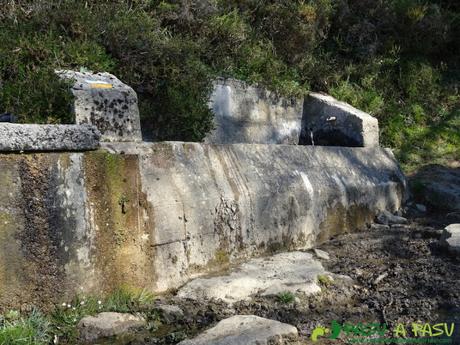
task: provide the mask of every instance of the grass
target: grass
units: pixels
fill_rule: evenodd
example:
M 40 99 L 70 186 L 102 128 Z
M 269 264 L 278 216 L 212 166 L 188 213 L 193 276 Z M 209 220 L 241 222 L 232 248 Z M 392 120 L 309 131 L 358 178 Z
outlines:
M 17 311 L 12 310 L 0 317 L 0 345 L 43 345 L 48 344 L 58 338 L 59 344 L 74 344 L 77 340 L 78 336 L 76 326 L 83 317 L 89 315 L 93 315 L 101 312 L 144 313 L 147 317 L 149 315 L 154 296 L 144 290 L 138 290 L 127 288 L 122 288 L 116 290 L 104 298 L 92 297 L 76 297 L 71 301 L 63 303 L 55 308 L 53 312 L 46 316 L 38 311 L 33 311 L 27 315 L 22 315 Z
M 0 345 L 40 345 L 49 344 L 52 339 L 50 321 L 42 314 L 37 311 L 34 311 L 26 317 L 22 317 L 17 311 L 10 311 L 4 315 L 1 321 L 0 332 Z
M 292 292 L 286 291 L 278 294 L 277 297 L 278 301 L 284 304 L 288 304 L 294 302 L 295 298 L 295 296 Z

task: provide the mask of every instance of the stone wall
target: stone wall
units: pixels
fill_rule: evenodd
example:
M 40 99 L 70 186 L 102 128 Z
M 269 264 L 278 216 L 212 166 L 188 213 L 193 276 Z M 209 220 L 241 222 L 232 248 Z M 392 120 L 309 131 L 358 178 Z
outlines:
M 275 145 L 215 145 L 175 142 L 154 144 L 136 143 L 105 144 L 108 151 L 80 153 L 16 154 L 0 155 L 0 271 L 0 307 L 5 308 L 28 304 L 59 303 L 75 294 L 100 293 L 125 284 L 157 291 L 178 287 L 191 277 L 205 271 L 219 269 L 229 261 L 284 249 L 308 248 L 336 233 L 367 227 L 379 210 L 397 210 L 404 198 L 405 180 L 390 151 L 378 148 L 352 148 Z

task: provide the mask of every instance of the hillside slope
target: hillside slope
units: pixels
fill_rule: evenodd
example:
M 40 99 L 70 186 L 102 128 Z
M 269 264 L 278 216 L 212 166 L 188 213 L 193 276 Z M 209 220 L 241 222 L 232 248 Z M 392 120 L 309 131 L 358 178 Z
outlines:
M 0 112 L 13 112 L 21 122 L 62 123 L 71 122 L 67 86 L 58 81 L 53 72 L 55 68 L 88 69 L 113 73 L 132 86 L 139 94 L 144 127 L 151 130 L 158 140 L 200 140 L 211 127 L 211 114 L 206 105 L 212 79 L 218 76 L 229 76 L 256 83 L 287 96 L 301 95 L 310 90 L 327 92 L 378 117 L 381 124 L 383 143 L 393 148 L 408 171 L 424 163 L 454 161 L 460 159 L 460 98 L 459 94 L 460 56 L 460 4 L 454 0 L 424 2 L 419 0 L 271 0 L 181 0 L 169 1 L 147 0 L 86 1 L 68 0 L 4 0 L 0 11 Z

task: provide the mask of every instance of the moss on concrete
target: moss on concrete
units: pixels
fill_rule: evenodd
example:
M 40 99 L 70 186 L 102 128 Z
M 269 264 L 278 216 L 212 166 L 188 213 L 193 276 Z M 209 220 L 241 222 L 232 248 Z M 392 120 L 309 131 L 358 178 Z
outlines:
M 152 283 L 152 267 L 151 258 L 153 250 L 147 243 L 143 243 L 144 234 L 146 230 L 140 218 L 142 213 L 140 209 L 141 200 L 139 181 L 138 156 L 113 154 L 99 151 L 85 154 L 85 159 L 84 163 L 87 187 L 87 192 L 94 216 L 94 220 L 97 231 L 95 244 L 98 255 L 96 259 L 96 269 L 102 274 L 99 284 L 104 291 L 108 292 L 127 283 L 140 288 L 148 288 Z

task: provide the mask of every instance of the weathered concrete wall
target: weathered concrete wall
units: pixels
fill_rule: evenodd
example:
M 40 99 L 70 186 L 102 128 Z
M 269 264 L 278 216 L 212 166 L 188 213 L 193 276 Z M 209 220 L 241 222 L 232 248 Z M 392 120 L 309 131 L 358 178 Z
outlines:
M 255 143 L 278 144 L 298 144 L 301 129 L 302 109 L 302 100 L 282 98 L 262 88 L 256 87 L 234 79 L 219 79 L 215 83 L 209 104 L 214 113 L 215 130 L 206 137 L 205 142 L 223 144 L 230 143 Z
M 153 268 L 154 247 L 150 240 L 150 230 L 143 221 L 143 210 L 148 208 L 141 194 L 138 157 L 134 155 L 111 155 L 97 151 L 86 154 L 80 153 L 17 154 L 0 155 L 0 252 L 0 309 L 4 308 L 67 301 L 76 294 L 106 292 L 123 284 L 151 288 L 156 280 Z
M 358 147 L 379 146 L 379 131 L 378 120 L 370 115 L 344 102 L 339 101 L 328 95 L 316 93 L 311 93 L 305 97 L 304 106 L 304 114 L 302 124 L 301 144 L 316 145 L 339 146 Z
M 262 88 L 249 85 L 241 81 L 233 79 L 219 79 L 215 82 L 213 91 L 210 98 L 209 105 L 213 112 L 215 128 L 205 139 L 206 143 L 225 144 L 246 143 L 336 146 L 356 147 L 379 146 L 379 131 L 378 120 L 370 115 L 332 97 L 327 95 L 316 93 L 310 93 L 304 99 L 284 98 Z
M 0 123 L 0 152 L 40 151 L 80 151 L 97 149 L 99 146 L 100 133 L 95 126 L 89 125 L 49 125 L 27 124 Z
M 152 144 L 108 144 L 114 154 L 104 152 L 0 155 L 0 308 L 50 301 L 60 302 L 76 293 L 98 293 L 125 284 L 161 291 L 179 286 L 192 276 L 210 269 L 217 269 L 229 261 L 283 249 L 306 248 L 337 233 L 364 227 L 380 209 L 396 210 L 401 205 L 405 181 L 390 151 L 378 148 L 349 148 L 278 145 L 213 145 L 177 142 Z
M 96 126 L 102 134 L 102 141 L 141 141 L 142 137 L 141 133 L 137 94 L 131 87 L 125 84 L 114 76 L 108 73 L 98 73 L 67 71 L 57 71 L 58 75 L 73 82 L 71 90 L 74 96 L 74 101 L 73 108 L 75 115 L 75 122 L 78 124 L 91 124 Z

